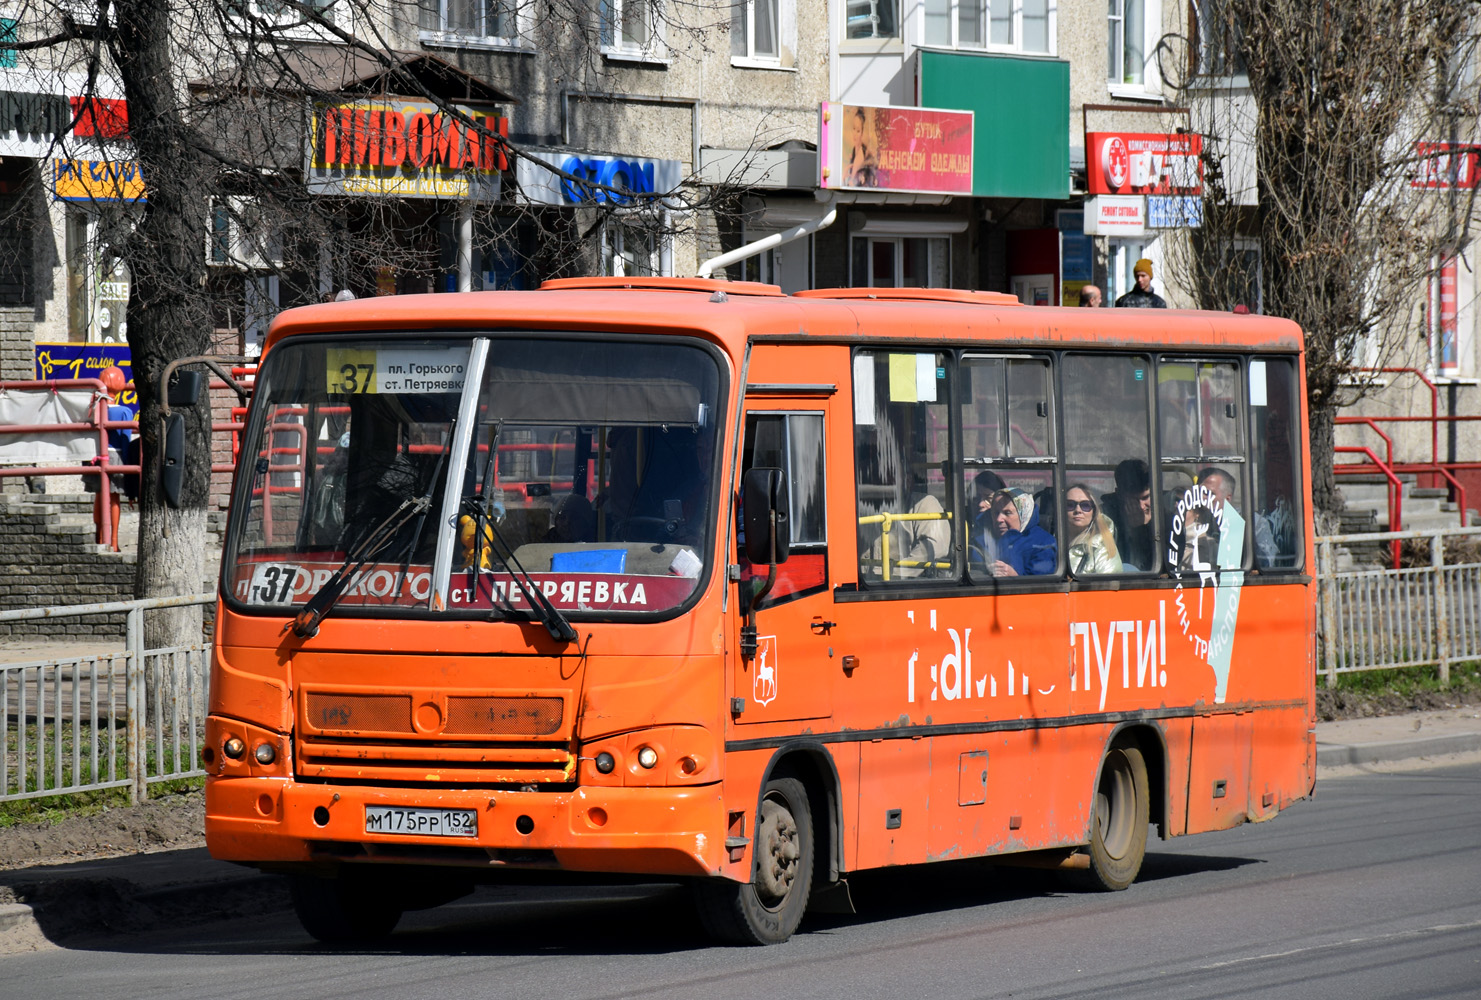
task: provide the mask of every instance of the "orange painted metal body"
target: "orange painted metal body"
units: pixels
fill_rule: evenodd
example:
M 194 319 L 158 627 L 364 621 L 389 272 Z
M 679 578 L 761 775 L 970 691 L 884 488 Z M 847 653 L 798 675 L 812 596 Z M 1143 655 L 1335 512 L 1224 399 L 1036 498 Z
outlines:
M 428 330 L 553 330 L 695 337 L 719 347 L 730 365 L 730 398 L 723 403 L 725 471 L 711 568 L 691 609 L 664 622 L 577 622 L 578 643 L 558 644 L 535 622 L 325 619 L 317 637 L 298 639 L 278 617 L 218 606 L 207 748 L 233 736 L 278 747 L 272 766 L 216 755 L 208 777 L 206 831 L 216 857 L 272 866 L 378 861 L 751 879 L 750 839 L 762 783 L 785 756 L 808 776 L 830 872 L 1086 844 L 1100 763 L 1113 736 L 1130 726 L 1159 751 L 1151 762 L 1153 820 L 1168 837 L 1266 819 L 1310 793 L 1314 780 L 1314 583 L 1304 574 L 1246 584 L 1240 602 L 1226 697 L 1215 704 L 1213 671 L 1197 656 L 1199 590 L 1172 579 L 1128 580 L 1117 590 L 1072 583 L 1037 594 L 954 585 L 860 597 L 851 349 L 871 343 L 1016 349 L 1065 347 L 1299 352 L 1295 325 L 1261 317 L 1168 311 L 1025 309 L 973 293 L 867 298 L 786 297 L 745 283 L 650 281 L 647 288 L 574 281 L 536 292 L 389 298 L 288 311 L 275 322 L 267 350 L 296 334 Z M 825 587 L 758 612 L 758 633 L 770 641 L 767 663 L 740 656 L 741 602 L 724 568 L 738 562 L 731 509 L 741 412 L 824 412 L 828 539 Z M 510 749 L 437 756 L 418 772 L 406 738 L 440 731 L 461 699 L 559 699 L 558 721 Z M 387 716 L 383 757 L 339 745 L 333 721 L 313 718 L 313 692 L 406 700 Z M 364 832 L 365 807 L 380 804 L 477 809 L 475 841 Z M 658 747 L 662 765 L 648 772 L 631 763 L 638 745 Z M 614 773 L 598 774 L 592 760 L 605 749 L 618 759 Z M 1314 566 L 1309 512 L 1302 527 L 1305 565 Z

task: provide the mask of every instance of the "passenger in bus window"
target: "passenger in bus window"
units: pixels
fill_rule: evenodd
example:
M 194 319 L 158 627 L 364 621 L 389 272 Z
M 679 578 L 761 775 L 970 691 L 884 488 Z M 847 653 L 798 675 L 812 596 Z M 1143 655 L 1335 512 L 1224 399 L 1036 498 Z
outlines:
M 1024 490 L 1013 488 L 999 493 L 992 506 L 997 540 L 997 559 L 992 566 L 992 575 L 1004 577 L 1052 574 L 1056 569 L 1057 556 L 1054 537 L 1039 525 L 1033 500 Z
M 1150 475 L 1147 463 L 1143 459 L 1131 458 L 1118 463 L 1114 473 L 1116 491 L 1101 497 L 1104 515 L 1108 517 L 1113 527 L 1116 545 L 1125 571 L 1135 572 L 1151 570 L 1155 565 L 1155 550 L 1152 525 L 1152 501 Z
M 997 561 L 997 536 L 993 508 L 994 498 L 1006 485 L 998 474 L 990 470 L 984 470 L 976 475 L 973 482 L 974 506 L 971 511 L 968 552 L 974 571 L 985 571 Z
M 1122 561 L 1119 557 L 1110 520 L 1102 514 L 1088 487 L 1082 484 L 1074 484 L 1066 492 L 1066 515 L 1069 528 L 1068 563 L 1071 572 L 1077 576 L 1119 573 L 1123 571 Z

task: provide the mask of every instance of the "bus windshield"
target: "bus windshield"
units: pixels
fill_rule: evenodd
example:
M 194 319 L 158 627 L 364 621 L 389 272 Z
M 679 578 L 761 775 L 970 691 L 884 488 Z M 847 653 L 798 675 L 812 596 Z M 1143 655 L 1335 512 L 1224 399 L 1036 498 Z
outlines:
M 258 406 L 243 449 L 252 457 L 239 496 L 226 589 L 237 603 L 266 610 L 302 606 L 342 571 L 347 580 L 331 614 L 476 612 L 486 617 L 538 618 L 545 602 L 569 617 L 673 611 L 693 594 L 705 572 L 716 518 L 716 425 L 722 376 L 711 353 L 690 344 L 516 337 L 489 339 L 487 352 L 475 351 L 473 338 L 364 340 L 346 348 L 320 340 L 282 343 L 266 358 L 257 384 Z

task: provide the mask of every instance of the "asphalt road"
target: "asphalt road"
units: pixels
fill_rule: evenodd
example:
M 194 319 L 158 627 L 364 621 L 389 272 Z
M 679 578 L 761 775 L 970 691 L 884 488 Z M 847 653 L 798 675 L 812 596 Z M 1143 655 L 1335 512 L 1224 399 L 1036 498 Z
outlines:
M 664 888 L 485 889 L 457 904 L 408 916 L 385 948 L 346 954 L 315 945 L 287 914 L 204 924 L 184 933 L 99 937 L 33 953 L 0 957 L 0 997 L 33 1000 L 82 997 L 237 998 L 291 997 L 456 1000 L 460 998 L 793 997 L 1254 998 L 1481 997 L 1481 763 L 1322 780 L 1316 798 L 1263 825 L 1165 843 L 1154 841 L 1140 882 L 1122 894 L 1083 893 L 1067 886 L 1057 874 L 962 864 L 855 878 L 856 917 L 811 917 L 793 942 L 766 949 L 720 949 L 705 944 L 683 894 Z

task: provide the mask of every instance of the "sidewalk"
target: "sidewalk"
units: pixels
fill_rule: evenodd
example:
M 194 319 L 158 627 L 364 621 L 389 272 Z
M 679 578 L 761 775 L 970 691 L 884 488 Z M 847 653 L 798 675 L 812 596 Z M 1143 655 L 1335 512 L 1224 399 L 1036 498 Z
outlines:
M 210 858 L 204 847 L 65 864 L 0 871 L 0 954 L 31 950 L 75 936 L 168 929 L 214 920 L 286 912 L 290 905 L 285 880 Z M 1451 754 L 1481 752 L 1481 707 L 1318 724 L 1318 779 L 1357 771 L 1359 766 L 1388 765 Z

